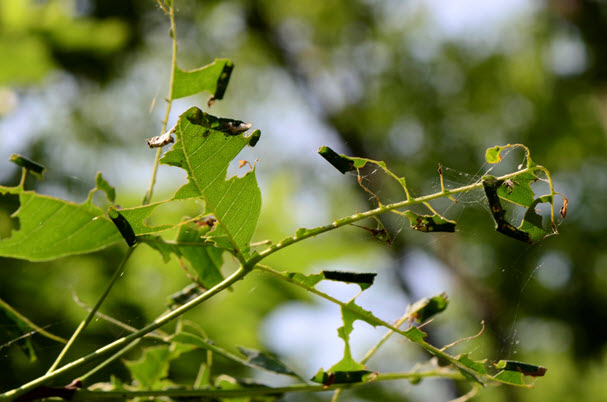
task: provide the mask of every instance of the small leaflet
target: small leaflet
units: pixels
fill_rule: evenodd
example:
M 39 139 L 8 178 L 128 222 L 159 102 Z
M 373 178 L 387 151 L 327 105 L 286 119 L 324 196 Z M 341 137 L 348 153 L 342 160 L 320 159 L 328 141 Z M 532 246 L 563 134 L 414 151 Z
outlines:
M 16 154 L 12 154 L 9 159 L 10 161 L 23 168 L 35 175 L 38 179 L 42 180 L 44 171 L 46 170 L 44 166 L 25 157 L 21 155 Z
M 108 208 L 108 215 L 112 221 L 116 226 L 129 247 L 133 247 L 137 243 L 137 239 L 133 229 L 125 217 L 121 215 L 119 211 L 114 207 Z
M 175 141 L 171 134 L 175 132 L 176 128 L 175 126 L 168 131 L 161 135 L 150 138 L 146 140 L 147 145 L 151 148 L 160 148 L 170 143 L 174 143 Z

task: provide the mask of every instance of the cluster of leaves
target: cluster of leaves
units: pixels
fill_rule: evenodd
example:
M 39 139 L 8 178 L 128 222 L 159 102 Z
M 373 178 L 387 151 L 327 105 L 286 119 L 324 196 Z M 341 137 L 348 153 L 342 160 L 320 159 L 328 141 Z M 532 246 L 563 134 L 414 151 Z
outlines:
M 516 171 L 500 177 L 484 176 L 481 181 L 454 189 L 446 189 L 441 178 L 441 192 L 413 198 L 404 178 L 390 171 L 384 162 L 341 155 L 327 147 L 321 147 L 319 153 L 342 173 L 356 171 L 362 187 L 377 200 L 378 208 L 335 220 L 327 225 L 310 229 L 301 228 L 293 235 L 258 251 L 251 246 L 261 208 L 261 194 L 256 180 L 254 164 L 241 161 L 240 167 L 250 169 L 241 176 L 228 177 L 228 167 L 245 146 L 255 146 L 261 136 L 258 129 L 247 135 L 251 125 L 238 120 L 216 117 L 194 106 L 183 113 L 173 128 L 147 141 L 151 148 L 173 144 L 158 163 L 183 169 L 187 174 L 187 183 L 176 189 L 174 195 L 166 200 L 125 208 L 115 206 L 115 189 L 99 174 L 87 200 L 80 204 L 39 194 L 23 187 L 28 172 L 42 177 L 45 168 L 20 155 L 10 159 L 23 168 L 23 180 L 15 187 L 0 186 L 0 193 L 17 195 L 21 206 L 14 216 L 21 226 L 0 242 L 0 256 L 40 261 L 93 252 L 123 241 L 132 249 L 142 243 L 158 251 L 165 261 L 173 256 L 189 269 L 194 284 L 171 296 L 172 310 L 154 320 L 151 324 L 64 366 L 57 368 L 63 353 L 47 374 L 4 394 L 0 398 L 59 396 L 85 400 L 102 395 L 129 397 L 163 395 L 167 396 L 262 397 L 272 400 L 286 392 L 331 390 L 392 378 L 407 378 L 413 382 L 425 377 L 436 376 L 463 380 L 479 386 L 494 383 L 528 387 L 525 376 L 543 376 L 545 367 L 504 360 L 490 366 L 486 360 L 473 360 L 466 354 L 450 355 L 446 351 L 452 344 L 439 349 L 426 341 L 427 334 L 413 324 L 425 322 L 448 307 L 447 297 L 443 294 L 413 304 L 396 324 L 387 323 L 356 304 L 355 298 L 345 303 L 315 288 L 318 283 L 325 280 L 356 284 L 363 292 L 372 285 L 376 274 L 332 271 L 309 275 L 277 271 L 260 263 L 269 255 L 302 240 L 367 219 L 373 219 L 379 227 L 371 230 L 377 238 L 390 242 L 389 237 L 378 216 L 385 213 L 397 213 L 409 219 L 413 229 L 422 232 L 455 232 L 457 223 L 439 214 L 429 202 L 483 187 L 498 232 L 527 243 L 534 243 L 556 232 L 553 185 L 548 170 L 532 161 L 527 148 L 519 144 L 490 148 L 485 156 L 488 163 L 499 163 L 502 149 L 524 147 L 526 163 Z M 204 331 L 191 323 L 181 322 L 173 334 L 161 333 L 160 327 L 230 286 L 255 269 L 304 289 L 340 306 L 343 324 L 337 331 L 344 344 L 343 358 L 327 370 L 320 369 L 309 382 L 270 354 L 242 347 L 238 356 L 206 337 Z M 349 340 L 355 320 L 387 328 L 387 336 L 396 333 L 421 347 L 441 361 L 441 367 L 433 359 L 425 368 L 404 373 L 377 373 L 364 365 L 377 348 L 359 362 L 352 357 Z M 117 353 L 97 367 L 102 367 L 135 345 L 145 336 L 154 337 L 165 344 L 144 348 L 141 360 L 125 362 L 133 381 L 125 382 L 113 377 L 109 383 L 89 385 L 85 381 L 91 373 L 77 373 L 87 387 L 53 388 L 44 386 L 57 376 L 79 368 L 110 352 Z M 183 71 L 174 64 L 170 100 L 202 92 L 210 92 L 209 106 L 224 96 L 233 68 L 231 61 L 223 59 L 196 70 Z M 296 378 L 298 382 L 292 386 L 275 388 L 223 374 L 211 377 L 212 355 L 217 355 L 242 365 Z M 376 165 L 397 181 L 404 191 L 404 200 L 387 205 L 361 183 L 359 170 L 368 164 Z M 206 350 L 207 356 L 192 384 L 175 384 L 168 377 L 170 362 L 195 349 Z M 157 207 L 190 199 L 201 201 L 204 206 L 196 216 L 161 225 L 150 225 Z M 5 303 L 0 303 L 0 312 L 21 331 L 14 338 L 40 329 Z M 502 202 L 525 207 L 525 217 L 517 228 L 508 221 Z M 227 251 L 241 266 L 228 277 L 223 277 L 221 269 Z M 537 198 L 530 186 L 539 179 L 549 182 L 550 192 Z M 549 203 L 551 211 L 550 225 L 545 225 L 535 208 L 541 203 Z M 105 193 L 106 208 L 96 205 L 92 196 L 99 191 Z M 95 313 L 94 308 L 66 346 L 64 353 Z M 160 4 L 172 18 L 172 36 L 175 41 L 172 1 Z M 421 214 L 409 209 L 416 204 L 427 208 L 431 213 Z M 177 228 L 176 239 L 167 239 L 162 233 Z M 33 358 L 33 345 L 25 338 L 22 344 Z M 410 323 L 408 330 L 399 329 L 406 322 Z M 566 199 L 560 215 L 566 215 Z M 58 342 L 63 340 L 41 331 Z

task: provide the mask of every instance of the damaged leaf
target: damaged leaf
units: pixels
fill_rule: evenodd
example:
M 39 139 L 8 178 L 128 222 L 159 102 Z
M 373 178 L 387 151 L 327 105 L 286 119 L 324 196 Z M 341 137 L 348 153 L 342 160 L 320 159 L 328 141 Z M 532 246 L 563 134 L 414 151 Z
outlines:
M 213 62 L 200 68 L 192 70 L 183 70 L 177 67 L 175 74 L 173 85 L 173 99 L 176 99 L 196 94 L 205 91 L 211 94 L 210 102 L 223 99 L 234 66 L 231 60 L 227 59 L 217 59 Z
M 219 247 L 227 250 L 236 255 L 243 257 L 249 254 L 249 245 L 255 230 L 261 207 L 261 195 L 257 183 L 254 169 L 248 172 L 242 177 L 234 176 L 226 180 L 227 170 L 230 163 L 246 145 L 253 146 L 259 138 L 258 130 L 246 138 L 241 132 L 235 133 L 231 131 L 236 127 L 241 127 L 243 123 L 235 120 L 218 118 L 203 112 L 199 109 L 194 107 L 182 114 L 176 126 L 176 141 L 172 148 L 165 154 L 160 163 L 182 168 L 188 173 L 188 183 L 184 185 L 174 194 L 172 201 L 193 198 L 202 198 L 205 203 L 205 215 L 213 215 L 217 222 L 213 230 L 208 233 L 206 238 L 212 241 Z
M 545 367 L 540 366 L 521 362 L 517 361 L 505 360 L 501 360 L 494 366 L 501 370 L 509 371 L 513 371 L 521 373 L 525 376 L 531 376 L 533 377 L 544 376 L 547 370 Z
M 427 233 L 434 232 L 455 232 L 456 222 L 445 218 L 439 215 L 420 215 L 412 211 L 406 211 L 402 213 L 410 220 L 411 227 L 416 230 Z
M 420 323 L 424 322 L 435 315 L 445 310 L 448 305 L 448 301 L 446 293 L 442 293 L 430 298 L 425 298 L 416 302 L 408 307 L 407 313 L 412 319 L 416 319 Z
M 12 162 L 21 167 L 25 169 L 29 172 L 35 175 L 38 179 L 43 180 L 43 174 L 45 170 L 44 166 L 25 157 L 21 155 L 16 154 L 12 154 L 9 159 Z

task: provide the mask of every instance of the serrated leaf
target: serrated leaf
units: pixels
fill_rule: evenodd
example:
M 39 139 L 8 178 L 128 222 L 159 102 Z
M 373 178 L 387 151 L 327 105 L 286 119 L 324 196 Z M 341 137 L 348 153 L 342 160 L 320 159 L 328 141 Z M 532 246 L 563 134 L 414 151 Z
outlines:
M 502 370 L 519 372 L 526 376 L 538 377 L 539 376 L 544 376 L 547 370 L 545 367 L 517 361 L 505 360 L 501 360 L 494 366 L 497 368 Z
M 431 215 L 421 215 L 411 211 L 406 211 L 402 213 L 410 220 L 410 224 L 412 228 L 419 231 L 428 233 L 437 232 L 455 232 L 456 222 L 445 218 L 437 214 Z
M 446 309 L 448 305 L 448 301 L 446 293 L 442 293 L 430 298 L 425 298 L 416 302 L 408 307 L 407 312 L 412 319 L 417 319 L 421 323 Z
M 16 154 L 12 154 L 9 159 L 12 162 L 21 167 L 25 169 L 29 172 L 33 174 L 39 179 L 43 179 L 43 174 L 45 170 L 44 166 L 21 155 Z
M 173 197 L 174 200 L 203 197 L 205 204 L 205 214 L 212 214 L 217 221 L 214 229 L 206 237 L 220 247 L 243 257 L 249 255 L 249 244 L 256 227 L 261 205 L 261 195 L 256 180 L 254 169 L 239 177 L 234 176 L 226 180 L 227 170 L 230 163 L 244 147 L 257 141 L 259 137 L 258 130 L 246 138 L 242 133 L 243 123 L 235 120 L 223 119 L 212 116 L 195 107 L 190 109 L 180 116 L 175 132 L 176 142 L 161 160 L 161 163 L 182 168 L 188 173 L 188 183 L 182 186 Z
M 206 226 L 199 226 L 195 223 L 189 222 L 180 226 L 176 241 L 174 242 L 168 242 L 157 236 L 143 236 L 139 238 L 140 242 L 144 242 L 161 253 L 166 263 L 170 259 L 170 255 L 173 254 L 178 258 L 186 260 L 196 275 L 196 281 L 205 288 L 210 289 L 224 279 L 220 271 L 223 264 L 223 260 L 222 256 L 223 250 L 217 248 L 212 244 L 206 243 L 203 237 L 210 229 Z
M 176 99 L 196 94 L 205 91 L 209 92 L 212 95 L 212 99 L 218 100 L 222 99 L 228 84 L 234 66 L 230 59 L 217 59 L 213 62 L 200 68 L 192 70 L 183 70 L 177 67 L 173 83 L 173 98 Z
M 24 259 L 32 261 L 45 261 L 70 255 L 93 252 L 107 247 L 121 240 L 121 236 L 113 223 L 105 214 L 103 210 L 94 205 L 86 203 L 78 204 L 35 193 L 31 191 L 24 191 L 18 188 L 11 188 L 0 186 L 0 193 L 4 194 L 9 193 L 19 195 L 20 207 L 12 216 L 19 219 L 20 229 L 12 232 L 11 237 L 0 240 L 0 256 Z

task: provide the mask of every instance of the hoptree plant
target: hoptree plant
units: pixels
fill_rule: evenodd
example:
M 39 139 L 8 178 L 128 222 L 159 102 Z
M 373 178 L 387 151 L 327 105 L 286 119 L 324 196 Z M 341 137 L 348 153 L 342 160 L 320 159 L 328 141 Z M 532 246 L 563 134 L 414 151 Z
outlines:
M 407 379 L 414 383 L 425 377 L 439 377 L 470 383 L 470 397 L 488 384 L 531 388 L 534 377 L 543 376 L 547 370 L 540 365 L 504 360 L 493 363 L 471 359 L 467 353 L 454 355 L 447 351 L 459 341 L 440 347 L 430 344 L 424 331 L 419 326 L 447 308 L 448 300 L 444 293 L 423 299 L 409 306 L 399 321 L 388 323 L 357 304 L 355 297 L 345 303 L 316 288 L 321 281 L 337 281 L 359 285 L 361 292 L 373 285 L 376 274 L 326 270 L 312 274 L 279 271 L 263 263 L 267 257 L 301 241 L 365 221 L 370 221 L 374 237 L 389 244 L 390 238 L 380 219 L 383 214 L 396 214 L 409 218 L 412 229 L 423 232 L 455 232 L 456 222 L 441 215 L 431 206 L 430 201 L 446 198 L 455 202 L 454 195 L 483 188 L 498 232 L 523 242 L 534 243 L 556 233 L 555 196 L 562 197 L 561 218 L 566 216 L 567 202 L 564 196 L 554 190 L 550 172 L 532 160 L 528 148 L 520 144 L 497 146 L 486 150 L 486 162 L 500 164 L 502 151 L 511 148 L 524 149 L 524 160 L 518 169 L 498 177 L 486 175 L 472 184 L 446 189 L 439 164 L 441 191 L 417 197 L 411 195 L 405 178 L 394 173 L 383 162 L 341 155 L 326 146 L 320 147 L 319 154 L 342 173 L 354 172 L 364 190 L 370 193 L 377 202 L 376 208 L 336 219 L 320 227 L 299 229 L 294 234 L 279 241 L 267 241 L 256 247 L 252 244 L 263 200 L 256 179 L 255 163 L 239 161 L 248 171 L 242 176 L 227 177 L 228 167 L 245 146 L 254 147 L 260 138 L 260 131 L 239 120 L 215 117 L 194 106 L 182 113 L 173 128 L 166 127 L 174 99 L 204 92 L 211 93 L 207 106 L 223 98 L 234 65 L 229 59 L 219 59 L 199 69 L 184 71 L 177 66 L 177 43 L 173 0 L 159 0 L 159 6 L 169 18 L 173 50 L 167 108 L 160 135 L 147 140 L 148 147 L 157 149 L 150 185 L 141 205 L 125 208 L 115 205 L 115 190 L 100 173 L 86 201 L 79 204 L 25 190 L 25 178 L 29 173 L 41 178 L 45 167 L 20 155 L 12 155 L 11 161 L 22 167 L 22 181 L 15 187 L 0 186 L 0 193 L 18 195 L 20 206 L 16 214 L 21 226 L 0 242 L 0 256 L 35 261 L 44 261 L 77 254 L 91 253 L 124 241 L 129 248 L 97 301 L 68 341 L 53 335 L 29 320 L 14 308 L 0 299 L 0 309 L 24 332 L 35 331 L 65 345 L 47 373 L 0 395 L 0 400 L 31 400 L 48 397 L 78 400 L 149 397 L 207 397 L 221 400 L 233 398 L 272 400 L 292 392 L 334 392 L 333 399 L 337 401 L 343 389 L 381 381 Z M 338 305 L 341 310 L 343 325 L 337 331 L 345 346 L 342 359 L 326 370 L 321 368 L 310 380 L 295 372 L 270 353 L 242 348 L 238 356 L 222 346 L 221 340 L 210 340 L 197 325 L 180 320 L 173 334 L 162 331 L 163 326 L 227 289 L 254 271 L 285 282 Z M 167 260 L 174 256 L 191 267 L 193 283 L 177 294 L 171 295 L 172 308 L 142 328 L 132 328 L 118 322 L 131 333 L 67 363 L 66 353 L 99 312 L 99 308 L 123 273 L 126 262 L 140 244 L 147 244 Z M 365 364 L 394 333 L 425 351 L 432 358 L 408 372 L 386 373 L 371 370 Z M 292 385 L 275 386 L 238 380 L 225 373 L 210 375 L 214 354 L 247 367 L 292 377 Z M 114 377 L 107 383 L 89 384 L 90 376 L 138 345 L 144 337 L 154 338 L 160 345 L 142 348 L 142 359 L 125 363 L 133 382 L 123 382 Z M 386 204 L 361 183 L 361 170 L 369 164 L 382 170 L 402 188 L 402 200 Z M 167 378 L 170 362 L 192 349 L 204 349 L 207 356 L 197 376 L 188 384 L 176 384 Z M 190 199 L 199 200 L 204 206 L 198 215 L 174 223 L 151 226 L 146 222 L 157 207 Z M 355 320 L 386 329 L 386 335 L 358 362 L 352 357 L 349 340 Z M 157 170 L 161 164 L 176 167 L 187 172 L 187 180 L 169 199 L 151 203 Z M 505 208 L 513 205 L 526 209 L 522 221 L 517 227 L 507 220 Z M 220 272 L 227 254 L 238 262 L 238 268 L 225 278 Z M 548 183 L 549 193 L 537 197 L 530 185 L 539 180 Z M 111 206 L 106 211 L 93 202 L 95 192 L 103 192 Z M 548 224 L 536 210 L 539 204 L 547 204 L 551 210 Z M 55 379 L 66 374 L 75 379 L 70 385 L 56 386 Z M 176 239 L 167 239 L 165 232 L 177 228 Z M 426 208 L 426 214 L 412 211 L 413 206 Z

